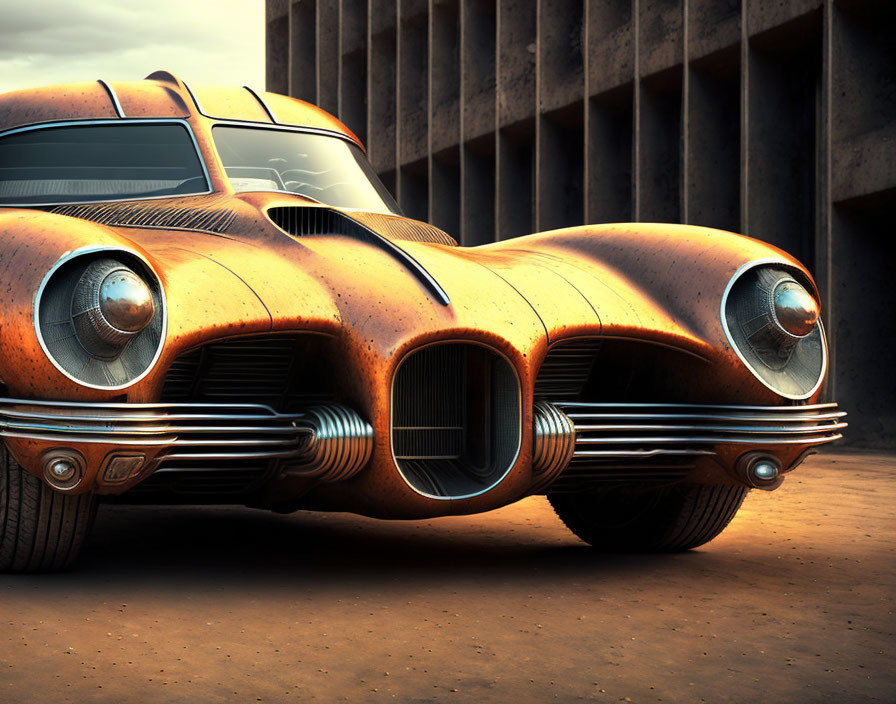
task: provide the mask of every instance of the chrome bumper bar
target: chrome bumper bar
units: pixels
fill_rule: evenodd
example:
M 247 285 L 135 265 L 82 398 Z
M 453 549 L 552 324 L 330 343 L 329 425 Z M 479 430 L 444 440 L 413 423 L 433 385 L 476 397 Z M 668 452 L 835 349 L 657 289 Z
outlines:
M 140 468 L 151 463 L 155 470 L 183 462 L 283 460 L 285 472 L 332 481 L 348 478 L 366 464 L 372 451 L 372 427 L 353 410 L 337 404 L 327 404 L 311 407 L 300 413 L 282 414 L 262 404 L 210 404 L 176 403 L 169 404 L 93 403 L 0 399 L 0 437 L 45 443 L 55 459 L 70 449 L 105 451 L 107 465 L 110 458 L 136 452 L 141 457 Z M 120 482 L 136 475 L 115 479 Z
M 535 436 L 534 469 L 558 476 L 603 467 L 619 467 L 645 460 L 680 462 L 687 459 L 716 454 L 723 447 L 736 447 L 745 453 L 753 450 L 792 447 L 807 448 L 839 440 L 848 424 L 842 421 L 846 414 L 834 403 L 794 406 L 757 406 L 635 403 L 537 402 L 535 409 Z
M 94 444 L 136 446 L 169 449 L 165 457 L 181 459 L 232 459 L 289 458 L 301 453 L 313 434 L 313 427 L 304 423 L 306 414 L 279 414 L 268 406 L 252 404 L 146 404 L 53 402 L 0 399 L 0 436 L 42 441 L 57 444 Z
M 599 404 L 567 402 L 556 404 L 573 423 L 576 437 L 575 457 L 617 456 L 620 451 L 656 454 L 665 449 L 689 452 L 720 444 L 779 445 L 819 445 L 842 438 L 840 431 L 848 426 L 842 419 L 847 413 L 840 411 L 835 403 L 806 406 L 746 406 L 671 404 Z

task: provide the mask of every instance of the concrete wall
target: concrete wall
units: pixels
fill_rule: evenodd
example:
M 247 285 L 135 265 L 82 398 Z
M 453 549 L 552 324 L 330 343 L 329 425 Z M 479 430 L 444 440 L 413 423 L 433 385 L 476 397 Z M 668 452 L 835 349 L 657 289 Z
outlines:
M 888 1 L 776 0 L 267 0 L 267 88 L 312 101 L 335 113 L 366 142 L 375 167 L 410 216 L 434 222 L 470 246 L 561 226 L 608 221 L 658 221 L 696 223 L 750 234 L 792 251 L 813 270 L 822 292 L 833 367 L 827 391 L 851 412 L 850 445 L 896 449 L 896 372 L 891 294 L 894 284 L 893 232 L 896 196 L 896 53 L 892 48 L 896 4 Z

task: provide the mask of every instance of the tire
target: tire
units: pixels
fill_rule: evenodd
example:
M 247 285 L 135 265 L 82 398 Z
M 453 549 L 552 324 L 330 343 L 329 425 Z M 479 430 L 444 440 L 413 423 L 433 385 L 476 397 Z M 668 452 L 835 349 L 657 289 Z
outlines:
M 18 465 L 5 448 L 0 445 L 0 573 L 18 573 L 61 570 L 70 566 L 79 555 L 94 520 L 97 502 L 93 494 L 71 495 L 57 492 Z
M 746 487 L 713 485 L 680 484 L 667 487 L 646 490 L 633 486 L 613 487 L 590 493 L 548 495 L 549 501 L 564 524 L 577 536 L 597 549 L 607 552 L 672 552 L 688 550 L 707 543 L 720 534 L 735 515 L 748 491 Z

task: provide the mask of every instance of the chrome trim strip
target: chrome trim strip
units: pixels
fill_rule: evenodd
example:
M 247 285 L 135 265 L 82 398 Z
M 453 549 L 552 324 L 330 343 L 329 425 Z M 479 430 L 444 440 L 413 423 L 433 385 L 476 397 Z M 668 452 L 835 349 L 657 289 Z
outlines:
M 362 148 L 363 150 L 363 145 L 348 135 L 337 131 L 319 127 L 291 125 L 278 122 L 273 124 L 243 120 L 239 120 L 223 118 L 214 118 L 206 115 L 202 115 L 215 121 L 214 126 L 239 126 L 257 129 L 262 129 L 286 131 L 305 133 L 340 138 Z M 287 191 L 282 191 L 294 195 L 300 195 Z
M 104 425 L 80 425 L 74 424 L 56 425 L 48 423 L 19 423 L 0 420 L 0 435 L 6 430 L 17 432 L 31 431 L 40 432 L 55 432 L 65 436 L 72 434 L 107 436 L 112 432 L 117 436 L 131 436 L 135 438 L 187 434 L 216 435 L 232 435 L 236 433 L 243 433 L 253 435 L 295 435 L 297 431 L 296 427 L 282 426 L 198 426 L 164 425 L 128 427 L 121 428 L 111 427 L 112 423 Z M 231 440 L 222 440 L 217 444 L 229 444 Z M 310 429 L 303 429 L 302 432 L 311 433 Z M 260 440 L 257 442 L 269 442 Z
M 770 258 L 751 260 L 738 268 L 729 280 L 723 293 L 720 308 L 720 319 L 725 338 L 737 356 L 748 370 L 765 386 L 781 397 L 796 400 L 809 398 L 819 389 L 825 378 L 828 366 L 828 352 L 826 338 L 822 321 L 820 315 L 816 324 L 819 329 L 822 346 L 822 367 L 817 382 L 809 392 L 799 395 L 785 394 L 764 380 L 754 367 L 747 361 L 735 342 L 728 327 L 726 311 L 728 298 L 733 287 L 737 280 L 748 271 L 759 266 L 772 264 L 782 266 L 789 270 L 799 270 L 793 264 L 782 259 Z
M 645 445 L 656 444 L 682 444 L 686 443 L 703 444 L 726 444 L 730 443 L 755 445 L 776 444 L 817 444 L 838 439 L 843 435 L 837 434 L 830 436 L 820 433 L 818 437 L 794 438 L 759 437 L 751 438 L 718 436 L 714 437 L 621 437 L 576 439 L 576 444 L 641 444 Z M 831 432 L 845 428 L 847 424 L 842 424 L 836 427 L 830 427 Z M 578 449 L 574 456 L 580 456 Z
M 804 411 L 828 408 L 838 408 L 838 404 L 834 402 L 815 404 L 784 406 L 730 405 L 699 404 L 663 403 L 635 403 L 581 402 L 555 401 L 555 405 L 566 408 L 654 408 L 659 409 L 674 408 L 735 410 L 771 412 L 787 412 Z
M 414 273 L 416 278 L 424 285 L 442 306 L 449 306 L 451 302 L 446 292 L 430 273 L 409 253 L 396 245 L 390 240 L 352 218 L 353 222 L 369 232 L 375 240 L 375 244 L 401 262 Z
M 230 473 L 237 474 L 241 474 L 245 472 L 247 468 L 240 466 L 228 466 L 226 463 L 216 467 L 180 465 L 171 466 L 170 459 L 183 460 L 188 460 L 192 458 L 180 458 L 167 455 L 165 459 L 165 463 L 160 467 L 152 472 L 152 476 L 161 475 L 172 475 L 176 476 L 182 473 L 198 474 L 225 475 Z M 234 457 L 230 456 L 224 459 L 276 459 L 267 456 L 260 458 L 250 457 Z M 212 457 L 203 459 L 221 459 L 223 458 Z
M 34 297 L 34 302 L 32 310 L 33 319 L 32 323 L 40 346 L 48 360 L 52 363 L 54 367 L 69 379 L 84 387 L 103 390 L 119 390 L 127 388 L 138 382 L 147 376 L 155 366 L 163 350 L 167 335 L 168 314 L 166 293 L 161 278 L 145 257 L 136 251 L 127 247 L 109 246 L 86 246 L 66 253 L 47 271 Z M 140 260 L 156 279 L 162 303 L 162 325 L 159 343 L 154 355 L 148 366 L 141 374 L 124 384 L 113 386 L 103 386 L 86 383 L 72 375 L 60 365 L 49 351 L 47 347 L 40 328 L 39 319 L 40 302 L 46 287 L 53 275 L 62 265 L 75 258 L 98 252 L 124 252 Z
M 310 426 L 300 424 L 304 414 L 280 414 L 263 404 L 143 404 L 54 402 L 13 399 L 0 399 L 0 437 L 25 439 L 56 443 L 76 443 L 171 449 L 164 457 L 185 460 L 287 459 L 300 456 L 307 448 L 307 441 L 315 433 Z M 212 425 L 196 425 L 197 421 L 208 420 Z M 257 420 L 259 425 L 246 425 L 247 420 Z M 35 412 L 46 407 L 47 413 Z M 176 421 L 185 421 L 187 425 L 179 425 Z M 219 413 L 207 412 L 218 409 Z
M 678 419 L 693 420 L 714 420 L 719 421 L 726 420 L 735 421 L 746 420 L 760 422 L 774 422 L 782 420 L 782 416 L 740 415 L 720 415 L 716 416 L 710 415 L 684 414 L 679 415 L 671 414 L 566 414 L 572 419 L 580 418 L 585 420 L 592 419 L 625 420 L 633 419 L 658 420 Z M 835 420 L 845 416 L 846 412 L 840 411 L 835 413 L 808 415 L 801 414 L 787 419 L 790 420 L 810 421 L 817 420 Z M 584 429 L 585 425 L 579 428 Z M 604 426 L 594 426 L 599 428 Z
M 216 124 L 224 124 L 239 125 L 271 129 L 283 129 L 338 137 L 357 145 L 362 146 L 356 140 L 341 132 L 307 126 L 288 125 L 279 122 L 262 98 L 253 90 L 247 86 L 243 86 L 252 93 L 261 104 L 274 124 L 269 126 L 267 123 L 248 120 L 235 120 L 213 116 L 205 112 L 199 100 L 185 81 L 181 81 L 195 106 L 199 115 L 208 119 L 214 120 Z
M 847 427 L 847 423 L 837 423 L 833 424 L 805 426 L 740 426 L 712 425 L 638 424 L 576 425 L 576 432 L 589 431 L 587 432 L 654 430 L 673 432 L 700 431 L 709 433 L 716 432 L 724 432 L 737 434 L 756 435 L 792 434 L 807 434 L 840 429 Z M 580 439 L 581 442 L 602 442 L 605 440 L 591 439 Z
M 164 459 L 166 463 L 170 460 L 186 461 L 219 460 L 240 460 L 259 459 L 263 460 L 284 459 L 292 459 L 302 456 L 306 448 L 302 445 L 298 445 L 293 449 L 286 451 L 223 453 L 205 453 L 185 454 L 177 452 L 164 454 Z
M 112 198 L 91 200 L 63 201 L 52 201 L 37 203 L 0 203 L 0 208 L 35 208 L 65 205 L 83 205 L 99 203 L 136 202 L 176 198 L 199 195 L 208 195 L 215 192 L 207 165 L 192 128 L 186 120 L 178 118 L 124 118 L 120 119 L 97 119 L 69 120 L 57 122 L 49 122 L 20 127 L 0 132 L 0 139 L 14 134 L 37 130 L 65 127 L 77 127 L 97 125 L 150 124 L 178 124 L 183 126 L 187 131 L 202 169 L 206 182 L 207 190 L 186 194 L 155 196 L 132 196 L 121 198 Z
M 272 123 L 279 124 L 279 123 L 272 109 L 269 107 L 260 94 L 248 86 L 243 86 L 259 103 L 268 115 Z
M 58 402 L 0 398 L 0 437 L 33 440 L 56 444 L 98 444 L 146 451 L 153 447 L 161 450 L 151 462 L 215 460 L 297 460 L 300 464 L 290 464 L 289 472 L 323 481 L 339 481 L 353 475 L 368 462 L 373 445 L 373 428 L 352 410 L 342 406 L 310 406 L 306 412 L 283 414 L 264 404 L 219 404 L 201 403 L 141 404 Z M 210 421 L 210 425 L 195 424 L 197 419 Z M 246 425 L 246 419 L 259 421 L 257 425 Z M 39 408 L 47 408 L 47 413 L 35 412 Z M 178 419 L 186 421 L 184 425 L 176 424 Z
M 572 459 L 603 458 L 652 457 L 659 454 L 715 454 L 717 445 L 733 444 L 745 446 L 820 445 L 840 439 L 847 423 L 841 421 L 847 414 L 839 409 L 836 403 L 784 406 L 749 406 L 659 403 L 597 403 L 556 401 L 554 405 L 565 412 L 572 408 L 579 412 L 567 413 L 574 426 L 576 448 Z M 662 446 L 709 446 L 713 449 L 693 447 L 679 450 L 666 449 Z M 592 449 L 611 445 L 620 446 L 613 449 Z M 598 413 L 587 413 L 588 409 L 596 409 Z M 681 413 L 670 412 L 681 408 Z
M 218 409 L 222 408 L 235 409 L 246 409 L 263 411 L 267 414 L 277 414 L 270 406 L 264 404 L 246 403 L 207 403 L 203 402 L 191 403 L 162 403 L 91 402 L 65 401 L 0 398 L 0 406 L 11 403 L 23 406 L 39 406 L 55 408 L 76 408 L 120 410 L 124 411 L 131 410 L 166 409 L 170 408 L 185 409 Z
M 715 454 L 712 450 L 691 449 L 653 449 L 649 450 L 591 450 L 574 453 L 576 457 L 595 457 L 618 458 L 642 458 L 660 456 L 710 456 Z M 576 471 L 576 477 L 580 473 Z
M 118 97 L 111 85 L 102 79 L 98 79 L 97 81 L 105 90 L 109 96 L 118 117 L 122 118 L 126 117 Z

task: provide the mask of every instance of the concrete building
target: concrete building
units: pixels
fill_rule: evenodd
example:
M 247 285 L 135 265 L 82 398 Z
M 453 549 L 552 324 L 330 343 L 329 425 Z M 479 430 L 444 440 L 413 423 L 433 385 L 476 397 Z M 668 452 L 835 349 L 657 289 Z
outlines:
M 849 445 L 896 450 L 896 370 L 891 296 L 896 278 L 892 237 L 896 198 L 896 3 L 877 0 L 267 0 L 267 89 L 311 101 L 338 115 L 367 145 L 373 164 L 409 216 L 435 223 L 469 246 L 568 225 L 616 221 L 686 222 L 741 232 L 777 244 L 798 256 L 813 271 L 823 295 L 832 366 L 827 392 L 850 412 Z

